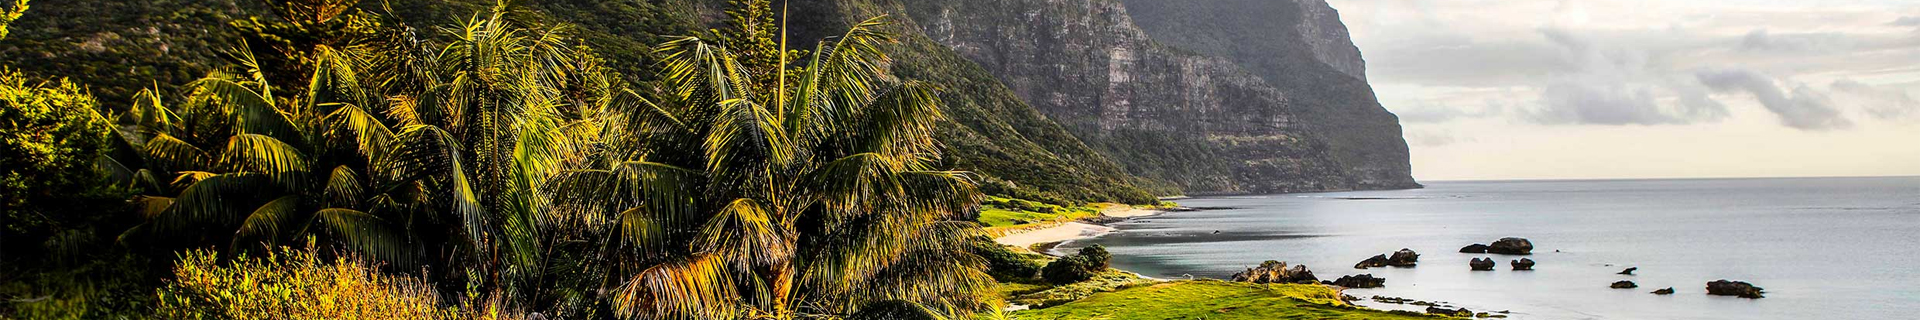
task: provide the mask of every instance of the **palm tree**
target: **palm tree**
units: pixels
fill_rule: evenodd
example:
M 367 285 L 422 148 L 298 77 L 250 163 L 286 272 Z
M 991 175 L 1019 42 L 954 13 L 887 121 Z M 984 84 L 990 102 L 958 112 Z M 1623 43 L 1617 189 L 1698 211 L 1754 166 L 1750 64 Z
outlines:
M 887 76 L 888 58 L 880 46 L 892 40 L 880 31 L 882 17 L 855 25 L 843 36 L 819 43 L 794 75 L 783 67 L 745 66 L 740 55 L 695 36 L 664 43 L 658 50 L 664 58 L 663 83 L 657 103 L 628 90 L 613 105 L 617 110 L 586 169 L 569 170 L 552 180 L 555 219 L 599 227 L 613 307 L 619 317 L 656 319 L 717 318 L 787 319 L 815 315 L 846 315 L 876 301 L 905 300 L 946 315 L 963 316 L 994 309 L 993 280 L 983 272 L 984 262 L 967 251 L 965 239 L 979 235 L 978 227 L 960 215 L 978 205 L 981 197 L 968 173 L 936 170 L 940 149 L 931 134 L 943 116 L 934 88 L 924 83 L 898 81 Z M 763 77 L 747 70 L 775 70 L 779 76 Z M 755 79 L 772 79 L 776 84 L 754 83 Z
M 277 96 L 248 52 L 240 51 L 240 73 L 217 74 L 188 85 L 190 96 L 180 108 L 169 108 L 154 90 L 142 91 L 128 113 L 120 116 L 122 142 L 139 156 L 116 162 L 135 166 L 133 182 L 143 194 L 136 198 L 146 222 L 123 235 L 122 242 L 169 242 L 184 246 L 224 245 L 230 249 L 243 249 L 254 243 L 276 244 L 315 235 L 336 241 L 387 261 L 413 266 L 420 245 L 395 232 L 392 221 L 423 202 L 417 190 L 378 183 L 392 179 L 368 166 L 390 156 L 385 146 L 395 138 L 393 132 L 362 107 L 369 102 L 363 97 L 320 94 L 326 90 L 313 90 L 303 97 Z M 351 54 L 321 47 L 316 55 L 324 59 L 312 75 L 314 82 L 350 87 L 357 81 Z
M 560 28 L 534 28 L 510 22 L 504 6 L 445 31 L 454 40 L 438 48 L 395 57 L 391 48 L 336 49 L 321 43 L 300 54 L 313 62 L 300 95 L 289 97 L 275 85 L 248 49 L 237 49 L 238 72 L 216 75 L 191 84 L 187 104 L 177 109 L 164 106 L 156 93 L 147 90 L 122 121 L 127 144 L 142 156 L 122 162 L 136 165 L 139 185 L 149 186 L 139 200 L 149 221 L 126 237 L 175 238 L 190 234 L 188 246 L 220 245 L 242 249 L 257 243 L 274 245 L 311 236 L 341 244 L 400 267 L 437 267 L 437 277 L 512 291 L 517 286 L 533 285 L 542 273 L 542 232 L 547 200 L 539 188 L 569 160 L 581 158 L 578 147 L 597 134 L 599 95 L 609 85 L 594 57 L 575 50 Z

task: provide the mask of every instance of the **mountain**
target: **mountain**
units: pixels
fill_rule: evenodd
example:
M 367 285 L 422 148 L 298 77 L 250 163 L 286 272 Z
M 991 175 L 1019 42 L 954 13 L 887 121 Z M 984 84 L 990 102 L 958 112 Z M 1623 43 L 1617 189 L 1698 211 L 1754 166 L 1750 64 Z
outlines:
M 990 191 L 1057 203 L 1085 201 L 1151 202 L 1152 195 L 1286 192 L 1417 187 L 1408 174 L 1406 147 L 1395 119 L 1377 104 L 1364 79 L 1364 65 L 1332 10 L 1319 1 L 1029 0 L 805 0 L 792 2 L 794 39 L 822 39 L 866 17 L 887 14 L 900 44 L 893 51 L 896 77 L 940 85 L 952 121 L 940 134 L 953 167 L 982 173 Z M 234 46 L 228 20 L 267 15 L 253 0 L 65 0 L 36 4 L 15 26 L 13 36 L 0 44 L 0 64 L 43 76 L 69 76 L 90 86 L 107 106 L 121 106 L 138 89 L 156 86 L 168 91 L 224 64 L 220 51 Z M 520 18 L 566 23 L 633 82 L 649 81 L 650 44 L 721 25 L 725 0 L 528 0 Z M 488 0 L 362 0 L 362 9 L 390 14 L 427 37 L 491 4 Z
M 1379 105 L 1364 78 L 1364 64 L 1333 9 L 1322 1 L 1184 0 L 906 0 L 908 13 L 927 35 L 987 69 L 1022 96 L 1024 100 L 1139 176 L 1172 183 L 1189 194 L 1294 192 L 1418 187 L 1411 178 L 1407 150 L 1396 117 Z

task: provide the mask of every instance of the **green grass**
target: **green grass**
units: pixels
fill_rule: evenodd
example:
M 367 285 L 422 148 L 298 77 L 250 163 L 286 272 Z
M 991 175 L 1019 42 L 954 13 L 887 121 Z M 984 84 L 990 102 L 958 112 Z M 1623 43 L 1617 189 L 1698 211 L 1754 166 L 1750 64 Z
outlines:
M 1065 285 L 1051 286 L 1044 284 L 1016 284 L 1015 288 L 1003 287 L 1003 294 L 1006 294 L 1008 303 L 1041 307 L 1051 306 L 1063 304 L 1086 298 L 1102 292 L 1110 292 L 1140 285 L 1150 284 L 1154 281 L 1123 271 L 1110 269 L 1085 281 Z
M 987 228 L 1022 227 L 1072 221 L 1084 218 L 1097 217 L 1101 212 L 1101 205 L 1092 205 L 1067 207 L 1019 199 L 996 197 L 990 197 L 982 205 L 979 220 Z
M 1118 291 L 1095 294 L 1086 298 L 1042 309 L 1018 311 L 1011 314 L 1010 319 L 1044 320 L 1059 319 L 1293 319 L 1435 319 L 1439 317 L 1358 308 L 1339 301 L 1337 292 L 1328 287 L 1316 285 L 1283 284 L 1265 285 L 1207 280 L 1179 281 L 1125 288 Z

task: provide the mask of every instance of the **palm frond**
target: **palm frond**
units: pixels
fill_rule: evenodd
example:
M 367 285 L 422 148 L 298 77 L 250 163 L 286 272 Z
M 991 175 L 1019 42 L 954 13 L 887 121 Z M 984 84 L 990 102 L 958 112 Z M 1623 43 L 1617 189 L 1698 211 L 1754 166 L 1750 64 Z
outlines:
M 614 311 L 622 318 L 683 319 L 735 319 L 738 293 L 735 289 L 734 273 L 725 257 L 703 255 L 688 259 L 659 264 L 636 274 L 614 292 L 612 304 Z
M 290 235 L 282 232 L 291 227 L 293 222 L 303 218 L 298 213 L 301 197 L 289 195 L 273 200 L 259 207 L 246 217 L 241 226 L 233 235 L 231 248 L 246 248 L 250 244 L 264 244 L 270 247 L 278 244 L 280 240 L 285 239 Z
M 420 251 L 416 244 L 409 241 L 384 220 L 361 211 L 338 208 L 328 208 L 314 213 L 315 222 L 324 227 L 326 232 L 341 242 L 365 255 L 400 266 L 410 266 L 418 263 L 417 255 Z
M 773 216 L 759 203 L 750 199 L 737 199 L 725 206 L 708 221 L 702 231 L 702 236 L 695 246 L 702 252 L 726 257 L 734 262 L 738 268 L 746 268 L 757 265 L 764 265 L 787 259 L 792 253 L 793 249 L 784 232 L 777 226 Z
M 278 139 L 264 135 L 250 134 L 239 134 L 231 137 L 226 147 L 223 162 L 227 163 L 236 171 L 259 173 L 269 177 L 289 190 L 297 189 L 306 177 L 309 163 L 306 156 L 292 146 Z

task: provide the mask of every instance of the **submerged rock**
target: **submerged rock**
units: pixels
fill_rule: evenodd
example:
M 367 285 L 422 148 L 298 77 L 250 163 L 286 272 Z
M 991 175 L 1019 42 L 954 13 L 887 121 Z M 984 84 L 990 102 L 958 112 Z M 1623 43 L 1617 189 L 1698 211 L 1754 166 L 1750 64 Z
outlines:
M 1461 253 L 1478 253 L 1483 254 L 1488 252 L 1489 246 L 1485 244 L 1472 244 L 1458 250 Z
M 1512 270 L 1519 271 L 1525 271 L 1532 270 L 1533 266 L 1536 265 L 1534 261 L 1527 258 L 1523 258 L 1511 261 L 1510 264 L 1512 266 Z
M 1474 271 L 1492 271 L 1496 265 L 1495 261 L 1488 258 L 1475 258 L 1470 261 L 1470 268 Z
M 1360 269 L 1383 267 L 1387 266 L 1388 258 L 1385 254 L 1377 255 L 1357 263 L 1353 268 Z
M 1533 247 L 1529 240 L 1522 238 L 1512 237 L 1508 237 L 1497 240 L 1488 247 L 1488 253 L 1498 254 L 1521 255 L 1529 255 Z
M 1270 260 L 1255 268 L 1250 268 L 1245 271 L 1232 275 L 1230 279 L 1235 282 L 1247 282 L 1263 284 L 1272 283 L 1314 283 L 1319 281 L 1305 265 L 1297 265 L 1289 268 L 1286 262 Z
M 1744 298 L 1754 299 L 1763 298 L 1763 288 L 1741 281 L 1731 281 L 1722 279 L 1708 283 L 1706 288 L 1709 295 L 1736 296 Z
M 1674 288 L 1670 287 L 1668 288 L 1656 290 L 1651 292 L 1652 294 L 1661 295 L 1669 295 L 1675 293 Z
M 1630 281 L 1623 280 L 1612 283 L 1610 287 L 1614 289 L 1630 289 L 1639 287 L 1634 282 Z
M 1385 278 L 1377 278 L 1369 274 L 1354 275 L 1344 276 L 1329 283 L 1332 285 L 1349 288 L 1378 288 L 1384 286 Z
M 1404 248 L 1391 254 L 1393 255 L 1387 259 L 1386 264 L 1390 266 L 1401 267 L 1412 267 L 1416 266 L 1418 260 L 1419 254 L 1407 248 Z
M 1618 273 L 1616 274 L 1623 275 L 1634 275 L 1634 272 L 1639 268 L 1635 267 L 1629 267 Z

